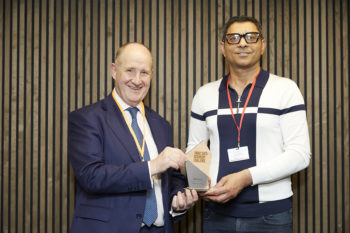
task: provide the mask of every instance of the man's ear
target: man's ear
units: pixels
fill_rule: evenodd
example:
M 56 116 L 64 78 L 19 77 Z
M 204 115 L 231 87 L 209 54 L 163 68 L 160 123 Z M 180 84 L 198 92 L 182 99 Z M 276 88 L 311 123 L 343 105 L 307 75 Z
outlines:
M 110 67 L 111 69 L 111 74 L 113 78 L 114 80 L 116 75 L 117 69 L 115 63 L 111 63 Z
M 261 55 L 263 55 L 266 48 L 266 40 L 264 39 L 261 40 L 262 44 L 261 51 Z
M 224 49 L 225 44 L 224 41 L 220 41 L 220 46 L 223 56 L 226 57 L 225 54 L 225 47 Z

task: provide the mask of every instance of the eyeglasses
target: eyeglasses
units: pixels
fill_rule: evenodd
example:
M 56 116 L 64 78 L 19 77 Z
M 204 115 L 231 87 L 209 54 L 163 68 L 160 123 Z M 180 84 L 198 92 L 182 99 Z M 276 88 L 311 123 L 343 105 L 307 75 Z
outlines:
M 248 32 L 244 34 L 234 33 L 226 34 L 225 37 L 228 44 L 239 44 L 241 40 L 241 39 L 243 36 L 247 44 L 256 43 L 257 43 L 258 39 L 263 37 L 262 36 L 259 32 Z

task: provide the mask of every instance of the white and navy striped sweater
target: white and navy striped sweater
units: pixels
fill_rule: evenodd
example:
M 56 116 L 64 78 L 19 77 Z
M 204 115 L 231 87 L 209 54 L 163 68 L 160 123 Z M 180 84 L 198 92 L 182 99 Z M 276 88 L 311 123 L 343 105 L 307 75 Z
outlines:
M 290 175 L 295 173 L 307 167 L 310 159 L 310 147 L 304 100 L 297 86 L 292 80 L 279 77 L 261 69 L 245 113 L 241 131 L 241 146 L 248 146 L 249 154 L 249 159 L 229 163 L 227 149 L 237 148 L 237 129 L 232 118 L 228 102 L 226 87 L 228 76 L 205 85 L 198 90 L 193 100 L 191 112 L 191 118 L 187 151 L 202 141 L 210 142 L 210 149 L 212 153 L 211 170 L 210 169 L 211 186 L 215 185 L 223 176 L 249 168 L 253 181 L 253 185 L 244 189 L 236 198 L 225 204 L 210 203 L 217 212 L 238 217 L 250 217 L 259 216 L 281 212 L 289 209 L 292 205 L 291 201 L 292 191 Z M 237 104 L 238 94 L 230 87 L 230 92 L 233 110 L 237 124 L 239 123 L 244 104 L 248 94 L 251 84 L 249 84 L 242 93 L 239 111 L 237 115 Z

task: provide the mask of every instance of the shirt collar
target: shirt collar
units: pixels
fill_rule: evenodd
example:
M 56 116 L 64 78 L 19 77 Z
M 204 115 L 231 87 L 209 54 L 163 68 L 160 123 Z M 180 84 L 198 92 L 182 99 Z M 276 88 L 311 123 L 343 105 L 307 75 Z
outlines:
M 113 90 L 113 91 L 116 98 L 118 102 L 124 111 L 128 108 L 130 107 L 132 107 L 123 101 L 123 100 L 118 94 L 116 91 L 115 87 Z M 136 107 L 138 108 L 141 113 L 142 113 L 142 106 L 140 102 Z
M 258 87 L 263 88 L 264 87 L 266 83 L 268 78 L 269 78 L 269 73 L 261 68 L 261 70 L 257 78 L 256 82 L 255 87 Z M 221 83 L 219 87 L 219 91 L 226 91 L 228 76 L 229 78 L 229 72 L 228 74 L 224 76 Z

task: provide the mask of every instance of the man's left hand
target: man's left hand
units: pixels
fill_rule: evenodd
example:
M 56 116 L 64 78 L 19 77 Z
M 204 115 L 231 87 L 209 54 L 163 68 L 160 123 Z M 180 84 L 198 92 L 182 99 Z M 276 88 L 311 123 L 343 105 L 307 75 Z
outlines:
M 237 173 L 233 173 L 223 177 L 220 180 L 215 186 L 206 192 L 202 194 L 201 195 L 202 198 L 207 201 L 212 201 L 220 203 L 225 203 L 234 198 L 240 193 L 243 188 L 252 184 L 252 178 L 250 173 L 248 169 L 242 171 Z
M 172 207 L 173 211 L 178 212 L 186 210 L 194 206 L 196 201 L 198 200 L 198 196 L 196 190 L 193 190 L 185 189 L 185 192 L 183 193 L 179 191 L 173 198 L 172 203 Z

